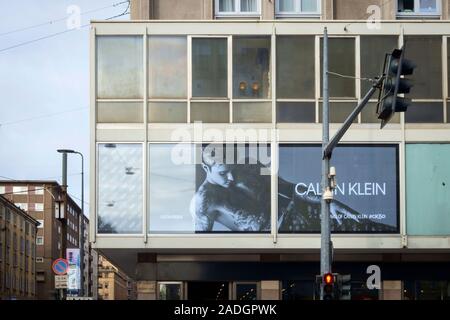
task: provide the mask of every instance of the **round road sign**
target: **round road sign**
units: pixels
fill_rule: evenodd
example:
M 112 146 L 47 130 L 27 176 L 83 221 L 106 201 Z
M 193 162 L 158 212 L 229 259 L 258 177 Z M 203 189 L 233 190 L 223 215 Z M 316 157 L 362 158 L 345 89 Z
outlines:
M 67 260 L 62 258 L 59 258 L 54 261 L 52 265 L 53 272 L 57 275 L 64 275 L 67 273 L 68 267 L 69 265 Z

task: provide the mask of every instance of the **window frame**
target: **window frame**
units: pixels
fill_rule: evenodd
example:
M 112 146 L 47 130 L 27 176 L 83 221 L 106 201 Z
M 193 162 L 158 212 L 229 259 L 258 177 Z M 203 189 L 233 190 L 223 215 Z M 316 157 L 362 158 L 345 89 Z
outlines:
M 215 10 L 214 8 L 216 18 L 231 17 L 260 17 L 261 15 L 261 0 L 256 0 L 257 11 L 255 12 L 242 12 L 241 9 L 241 1 L 243 0 L 234 0 L 235 2 L 235 11 L 231 12 L 229 12 L 219 11 L 220 5 L 220 0 L 215 0 L 214 3 Z
M 36 239 L 36 245 L 44 245 L 44 236 L 37 236 Z
M 403 12 L 399 11 L 399 1 L 401 1 L 402 0 L 398 0 L 396 3 L 396 16 L 399 17 L 440 17 L 442 14 L 442 4 L 441 0 L 436 0 L 436 11 L 434 12 L 421 12 L 420 9 L 420 0 L 414 0 L 414 11 L 412 12 Z
M 302 0 L 294 0 L 294 11 L 281 11 L 280 8 L 280 0 L 276 0 L 275 3 L 275 17 L 278 18 L 300 17 L 311 17 L 320 18 L 322 12 L 322 8 L 321 1 L 319 0 L 315 0 L 317 3 L 317 11 L 313 12 L 302 12 L 301 9 L 301 4 Z

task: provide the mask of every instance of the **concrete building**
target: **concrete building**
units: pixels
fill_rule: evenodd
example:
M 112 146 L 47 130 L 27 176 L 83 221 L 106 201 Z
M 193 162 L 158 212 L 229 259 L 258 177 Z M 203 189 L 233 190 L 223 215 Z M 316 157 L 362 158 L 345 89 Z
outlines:
M 99 255 L 98 274 L 98 300 L 131 300 L 133 297 L 133 287 L 134 281 L 128 277 L 125 273 L 114 265 L 103 256 Z
M 63 192 L 61 186 L 55 181 L 39 181 L 29 180 L 14 181 L 4 180 L 0 182 L 0 193 L 28 213 L 28 214 L 39 222 L 38 230 L 36 240 L 36 276 L 37 282 L 36 295 L 37 299 L 58 299 L 58 294 L 55 288 L 52 266 L 53 261 L 59 258 L 65 258 L 65 253 L 67 248 L 81 248 L 80 235 L 81 223 L 85 224 L 85 233 L 84 242 L 85 252 L 84 263 L 85 268 L 84 272 L 85 276 L 85 292 L 89 292 L 89 285 L 87 281 L 92 278 L 88 275 L 90 268 L 88 231 L 89 229 L 89 221 L 87 217 L 81 218 L 81 209 L 73 199 L 68 195 L 66 199 L 68 205 L 64 206 Z
M 91 30 L 91 135 L 90 216 L 92 245 L 137 280 L 137 299 L 316 299 L 315 276 L 319 273 L 320 225 L 320 170 L 322 131 L 321 51 L 324 26 L 329 32 L 330 103 L 331 135 L 335 131 L 372 85 L 368 80 L 380 75 L 385 55 L 404 45 L 406 57 L 418 64 L 413 76 L 412 103 L 405 114 L 397 114 L 382 131 L 376 113 L 377 95 L 373 98 L 344 137 L 332 160 L 337 172 L 338 186 L 332 212 L 334 256 L 333 271 L 352 276 L 352 299 L 448 299 L 450 280 L 449 168 L 446 160 L 450 155 L 449 63 L 449 7 L 447 1 L 275 0 L 228 0 L 150 1 L 131 1 L 131 22 L 94 21 Z M 381 271 L 381 282 L 374 290 L 367 287 L 367 278 L 376 271 Z
M 11 300 L 36 299 L 36 275 L 35 266 L 36 234 L 39 223 L 31 217 L 24 211 L 9 201 L 4 197 L 0 195 L 0 300 Z

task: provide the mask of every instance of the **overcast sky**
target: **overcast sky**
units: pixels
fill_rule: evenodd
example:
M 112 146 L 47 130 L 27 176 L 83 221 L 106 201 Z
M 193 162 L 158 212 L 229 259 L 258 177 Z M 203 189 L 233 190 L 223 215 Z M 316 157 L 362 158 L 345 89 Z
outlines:
M 123 13 L 127 7 L 127 3 L 113 6 L 123 0 L 22 0 L 18 1 L 0 1 L 0 167 L 0 179 L 41 179 L 61 181 L 61 155 L 55 151 L 59 148 L 68 148 L 82 152 L 85 157 L 85 201 L 89 202 L 89 78 L 89 26 L 25 45 L 5 50 L 3 49 L 25 42 L 68 30 L 66 20 L 50 23 L 70 15 L 66 12 L 70 6 L 75 5 L 81 9 L 81 25 L 87 24 L 91 20 L 102 20 Z M 81 161 L 79 155 L 68 155 L 68 176 L 69 193 L 78 198 L 81 197 Z M 12 31 L 40 24 L 44 25 L 17 32 Z M 129 15 L 114 19 L 129 20 Z M 86 203 L 86 215 L 90 206 Z M 93 10 L 97 11 L 84 14 L 82 13 Z M 31 118 L 38 118 L 32 120 L 20 121 Z M 49 116 L 61 112 L 66 113 Z

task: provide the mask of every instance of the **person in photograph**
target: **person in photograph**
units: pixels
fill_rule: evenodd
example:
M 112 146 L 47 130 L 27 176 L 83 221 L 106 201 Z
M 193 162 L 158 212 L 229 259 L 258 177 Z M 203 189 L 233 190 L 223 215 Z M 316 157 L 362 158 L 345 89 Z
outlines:
M 210 145 L 202 148 L 202 160 L 201 167 L 205 174 L 204 180 L 198 188 L 190 204 L 190 211 L 195 223 L 195 230 L 201 232 L 209 232 L 217 230 L 214 224 L 218 223 L 225 227 L 225 231 L 242 232 L 262 232 L 270 230 L 270 176 L 261 175 L 261 168 L 265 167 L 259 162 L 245 158 L 244 164 L 226 163 L 225 146 L 221 145 Z

